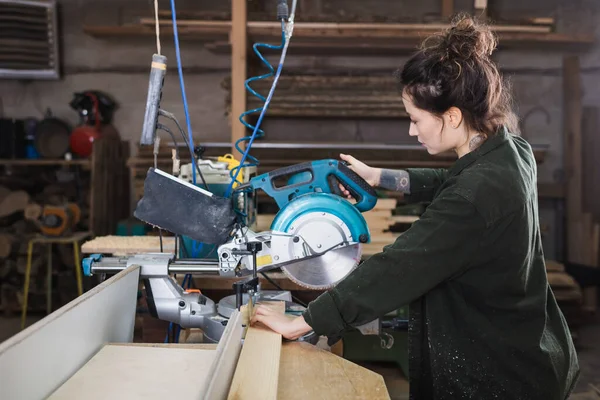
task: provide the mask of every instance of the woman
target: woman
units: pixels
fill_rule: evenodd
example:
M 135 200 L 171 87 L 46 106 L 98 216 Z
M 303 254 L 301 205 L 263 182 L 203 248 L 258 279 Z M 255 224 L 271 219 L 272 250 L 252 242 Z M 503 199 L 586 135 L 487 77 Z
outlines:
M 304 315 L 293 319 L 273 313 L 268 306 L 257 306 L 254 318 L 292 340 L 312 330 L 335 341 L 347 330 L 371 321 L 405 305 L 410 304 L 409 344 L 411 399 L 567 399 L 579 375 L 578 362 L 568 328 L 547 281 L 538 217 L 536 165 L 532 150 L 527 142 L 512 133 L 517 132 L 516 119 L 511 111 L 510 96 L 495 65 L 490 58 L 497 43 L 490 30 L 467 17 L 460 17 L 448 31 L 426 40 L 422 49 L 409 59 L 399 75 L 404 105 L 411 120 L 409 135 L 414 137 L 433 155 L 454 149 L 459 159 L 448 170 L 414 169 L 395 171 L 372 168 L 349 156 L 342 155 L 352 168 L 373 186 L 404 191 L 407 202 L 422 201 L 430 203 L 419 220 L 392 244 L 367 260 L 334 288 L 310 303 Z

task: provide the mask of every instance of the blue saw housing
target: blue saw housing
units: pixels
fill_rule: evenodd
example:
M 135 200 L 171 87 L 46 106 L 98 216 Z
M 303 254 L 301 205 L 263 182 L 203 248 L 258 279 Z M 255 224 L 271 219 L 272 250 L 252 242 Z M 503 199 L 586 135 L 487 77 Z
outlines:
M 280 209 L 271 226 L 272 230 L 285 232 L 296 219 L 307 213 L 316 212 L 325 212 L 336 216 L 346 223 L 354 239 L 362 243 L 370 243 L 370 233 L 366 222 L 361 213 L 371 210 L 377 204 L 377 195 L 372 187 L 344 163 L 334 159 L 326 159 L 298 164 L 272 171 L 253 178 L 245 186 L 251 186 L 254 190 L 261 189 L 275 200 Z M 348 190 L 356 201 L 356 205 L 344 198 L 340 187 L 340 183 Z M 276 181 L 283 178 L 286 182 L 281 186 L 277 186 Z

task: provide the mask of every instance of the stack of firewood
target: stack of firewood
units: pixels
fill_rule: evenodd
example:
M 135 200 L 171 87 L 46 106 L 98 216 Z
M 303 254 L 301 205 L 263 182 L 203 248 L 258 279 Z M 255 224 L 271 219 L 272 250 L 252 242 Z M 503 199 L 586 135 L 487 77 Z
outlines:
M 55 184 L 48 184 L 38 181 L 39 185 L 31 184 L 24 187 L 18 184 L 8 186 L 0 185 L 0 311 L 8 315 L 19 312 L 22 303 L 24 278 L 27 265 L 27 253 L 29 240 L 36 235 L 40 234 L 39 226 L 33 220 L 26 218 L 26 210 L 33 205 L 46 204 L 59 204 L 71 195 L 71 187 Z M 33 249 L 32 256 L 29 303 L 29 311 L 44 310 L 46 301 L 46 270 L 48 258 L 47 248 L 42 245 L 35 245 Z M 60 279 L 61 271 L 68 271 L 68 280 L 73 281 L 74 262 L 73 253 L 70 246 L 53 246 L 52 269 L 54 274 L 59 276 L 53 280 L 57 286 L 61 285 Z M 84 200 L 82 209 L 85 219 L 80 227 L 85 230 L 85 224 L 89 213 Z M 54 295 L 68 299 L 74 297 L 56 290 Z M 24 182 L 32 183 L 31 175 L 27 175 L 31 178 Z

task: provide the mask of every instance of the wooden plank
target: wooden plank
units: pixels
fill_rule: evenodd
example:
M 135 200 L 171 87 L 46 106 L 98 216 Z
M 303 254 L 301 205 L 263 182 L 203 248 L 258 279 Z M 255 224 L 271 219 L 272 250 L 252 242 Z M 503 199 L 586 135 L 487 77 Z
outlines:
M 65 400 L 74 399 L 104 400 L 120 398 L 145 400 L 170 398 L 185 399 L 198 398 L 203 389 L 216 353 L 216 350 L 197 348 L 138 346 L 134 345 L 124 346 L 106 345 L 84 366 L 48 398 Z
M 248 327 L 230 390 L 228 399 L 244 400 L 249 399 L 277 400 L 282 338 L 281 334 L 275 332 L 258 324 Z M 285 312 L 285 302 L 269 302 L 269 306 L 273 307 L 278 312 L 282 314 Z
M 566 199 L 567 209 L 567 257 L 570 262 L 586 263 L 582 258 L 583 253 L 579 227 L 582 211 L 582 164 L 581 155 L 582 143 L 581 138 L 582 134 L 582 90 L 581 86 L 579 56 L 568 56 L 563 59 L 563 67 L 564 127 L 564 168 L 566 177 L 567 195 Z
M 586 143 L 582 148 L 582 187 L 584 188 L 582 201 L 584 210 L 591 213 L 597 220 L 600 220 L 600 201 L 597 200 L 600 198 L 600 168 L 597 167 L 598 157 L 600 153 L 600 109 L 597 107 L 588 107 L 583 107 L 582 118 L 582 143 Z
M 235 143 L 246 135 L 246 128 L 238 119 L 240 115 L 246 111 L 246 90 L 244 85 L 247 78 L 247 45 L 248 41 L 247 36 L 247 0 L 232 0 L 232 15 L 230 41 L 231 47 L 232 94 L 230 122 L 231 126 L 231 142 L 233 155 L 238 153 L 235 147 Z M 239 148 L 246 149 L 242 142 Z
M 2 390 L 1 398 L 26 400 L 46 398 L 75 373 L 107 342 L 131 342 L 133 335 L 139 267 L 132 266 L 90 290 L 53 313 L 4 342 L 0 344 L 0 386 Z M 15 368 L 19 365 L 35 365 L 35 368 Z
M 131 255 L 140 253 L 155 252 L 160 252 L 160 238 L 156 236 L 121 236 L 110 235 L 97 237 L 83 244 L 80 251 L 87 254 L 100 253 L 118 255 Z M 163 252 L 170 253 L 175 252 L 175 241 L 174 237 L 167 237 L 163 236 Z
M 378 374 L 310 344 L 299 342 L 287 342 L 282 347 L 277 399 L 282 400 L 335 399 L 355 400 L 364 399 L 381 400 L 390 399 L 386 385 L 382 376 Z

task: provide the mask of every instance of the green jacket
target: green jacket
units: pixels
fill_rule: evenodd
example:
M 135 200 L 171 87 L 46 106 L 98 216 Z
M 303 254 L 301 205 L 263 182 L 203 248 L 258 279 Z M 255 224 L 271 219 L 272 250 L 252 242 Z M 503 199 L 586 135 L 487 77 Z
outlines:
M 371 321 L 403 306 L 409 305 L 409 373 L 412 399 L 517 399 L 564 400 L 573 388 L 579 374 L 578 360 L 567 325 L 548 283 L 538 218 L 537 169 L 531 146 L 523 139 L 509 133 L 503 128 L 476 150 L 458 159 L 449 170 L 410 169 L 410 202 L 430 202 L 420 219 L 393 243 L 365 261 L 344 280 L 309 304 L 303 317 L 316 333 L 337 340 L 344 331 Z

